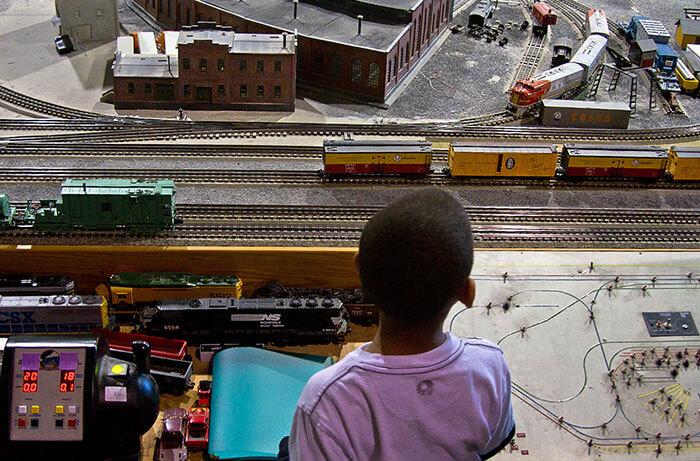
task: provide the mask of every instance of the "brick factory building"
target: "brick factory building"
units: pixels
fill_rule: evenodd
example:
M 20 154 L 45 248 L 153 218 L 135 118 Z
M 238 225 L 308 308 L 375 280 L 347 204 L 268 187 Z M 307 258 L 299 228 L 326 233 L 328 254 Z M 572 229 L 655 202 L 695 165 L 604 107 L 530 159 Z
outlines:
M 285 34 L 259 34 L 235 33 L 231 28 L 202 23 L 179 32 L 165 31 L 157 38 L 150 32 L 139 32 L 136 37 L 119 37 L 114 68 L 114 99 L 116 108 L 190 109 L 261 110 L 293 111 L 296 97 L 296 75 L 295 36 Z
M 133 0 L 165 27 L 177 28 L 200 21 L 211 21 L 232 27 L 237 32 L 278 34 L 284 32 L 298 34 L 297 51 L 297 77 L 300 85 L 315 89 L 323 89 L 333 94 L 339 93 L 363 100 L 384 103 L 413 68 L 422 63 L 429 49 L 452 19 L 453 0 L 299 0 L 258 0 L 246 2 L 238 0 Z

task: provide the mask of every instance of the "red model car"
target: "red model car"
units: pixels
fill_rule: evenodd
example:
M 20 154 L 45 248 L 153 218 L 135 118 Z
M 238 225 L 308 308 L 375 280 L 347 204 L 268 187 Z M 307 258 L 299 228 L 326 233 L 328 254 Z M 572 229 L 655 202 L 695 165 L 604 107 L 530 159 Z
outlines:
M 194 407 L 189 411 L 188 420 L 185 442 L 186 447 L 190 450 L 204 450 L 208 447 L 209 433 L 209 409 L 205 407 Z
M 199 383 L 197 393 L 198 398 L 194 405 L 194 406 L 199 407 L 210 407 L 211 393 L 211 381 L 207 380 L 201 380 Z

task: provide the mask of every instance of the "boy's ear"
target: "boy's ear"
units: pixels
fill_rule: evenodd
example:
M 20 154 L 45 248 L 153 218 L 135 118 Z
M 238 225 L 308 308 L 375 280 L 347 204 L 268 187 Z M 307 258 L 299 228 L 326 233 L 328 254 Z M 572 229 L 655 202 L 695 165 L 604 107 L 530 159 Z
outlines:
M 476 286 L 475 282 L 472 278 L 468 278 L 466 282 L 460 291 L 459 296 L 459 301 L 463 303 L 466 307 L 472 307 L 475 298 L 476 290 Z

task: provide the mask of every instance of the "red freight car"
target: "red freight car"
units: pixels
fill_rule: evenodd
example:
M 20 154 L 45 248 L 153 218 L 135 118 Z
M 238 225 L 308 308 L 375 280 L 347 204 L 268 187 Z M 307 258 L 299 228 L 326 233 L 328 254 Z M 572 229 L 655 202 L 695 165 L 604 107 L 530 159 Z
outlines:
M 424 175 L 430 173 L 432 157 L 432 146 L 430 142 L 400 140 L 394 141 L 380 140 L 376 141 L 362 140 L 324 140 L 324 172 L 329 175 L 378 174 L 415 174 Z
M 542 26 L 546 26 L 555 25 L 557 21 L 557 16 L 552 9 L 547 3 L 541 2 L 537 2 L 533 4 L 532 14 L 536 21 Z
M 636 146 L 609 146 L 587 145 L 565 144 L 561 159 L 561 165 L 566 171 L 566 175 L 571 178 L 582 177 L 618 177 L 648 179 L 658 179 L 664 176 L 668 160 L 668 154 L 666 149 L 660 147 Z

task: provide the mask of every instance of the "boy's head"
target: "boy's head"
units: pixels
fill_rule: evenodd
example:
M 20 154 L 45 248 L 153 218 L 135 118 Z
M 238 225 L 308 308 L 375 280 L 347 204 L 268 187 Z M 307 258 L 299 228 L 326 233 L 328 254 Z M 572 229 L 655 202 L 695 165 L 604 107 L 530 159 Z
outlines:
M 392 203 L 372 217 L 363 230 L 356 261 L 364 292 L 378 307 L 382 313 L 409 325 L 418 325 L 442 321 L 448 309 L 462 294 L 467 284 L 473 262 L 473 246 L 471 229 L 468 217 L 463 207 L 452 194 L 436 188 L 429 188 L 405 195 Z

